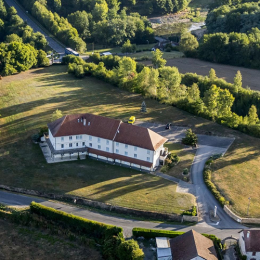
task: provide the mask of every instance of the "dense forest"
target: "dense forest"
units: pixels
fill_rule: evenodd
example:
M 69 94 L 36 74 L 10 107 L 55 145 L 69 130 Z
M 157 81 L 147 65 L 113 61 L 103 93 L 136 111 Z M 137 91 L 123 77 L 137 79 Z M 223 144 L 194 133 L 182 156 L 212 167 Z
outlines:
M 45 51 L 48 43 L 44 35 L 38 32 L 33 32 L 33 29 L 29 26 L 17 15 L 17 10 L 13 7 L 7 8 L 4 4 L 3 0 L 0 0 L 0 75 L 9 75 L 30 69 L 31 67 L 44 66 L 49 66 L 49 60 Z
M 128 39 L 133 43 L 140 44 L 150 43 L 154 41 L 154 32 L 148 19 L 138 13 L 128 13 L 125 8 L 121 8 L 119 2 L 116 0 L 107 1 L 103 0 L 93 1 L 95 0 L 85 1 L 63 1 L 57 0 L 53 1 L 37 0 L 19 0 L 26 9 L 30 11 L 32 15 L 63 43 L 68 46 L 81 52 L 85 51 L 87 42 L 91 43 L 93 42 L 107 46 L 113 46 L 120 45 Z
M 215 7 L 208 13 L 206 21 L 207 31 L 199 42 L 192 38 L 193 36 L 186 33 L 182 35 L 181 40 L 180 48 L 187 56 L 196 57 L 208 61 L 239 66 L 243 66 L 253 68 L 260 68 L 260 6 L 259 8 L 260 2 L 249 2 L 243 3 L 242 0 L 240 4 L 235 2 Z M 186 45 L 181 43 L 187 41 Z
M 257 111 L 260 107 L 260 96 L 258 92 L 253 91 L 242 88 L 242 77 L 239 71 L 232 84 L 217 78 L 215 71 L 211 69 L 208 76 L 204 77 L 189 73 L 184 75 L 180 74 L 177 68 L 165 66 L 166 61 L 162 59 L 162 54 L 158 49 L 153 54 L 153 68 L 145 67 L 137 63 L 129 57 L 125 57 L 121 58 L 117 56 L 100 57 L 99 54 L 94 54 L 91 58 L 93 62 L 86 62 L 79 57 L 69 56 L 63 58 L 63 62 L 68 65 L 68 72 L 73 74 L 79 78 L 86 76 L 93 76 L 99 79 L 131 92 L 140 93 L 144 96 L 157 99 L 161 102 L 173 105 L 194 114 L 210 119 L 227 126 L 260 138 L 260 123 Z

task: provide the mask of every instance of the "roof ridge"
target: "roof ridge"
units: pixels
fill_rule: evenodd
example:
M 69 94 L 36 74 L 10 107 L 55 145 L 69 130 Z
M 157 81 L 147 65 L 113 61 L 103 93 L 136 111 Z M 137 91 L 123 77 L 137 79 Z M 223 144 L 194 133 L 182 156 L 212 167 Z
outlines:
M 191 233 L 192 231 L 192 235 L 194 242 L 196 250 L 197 256 L 198 256 L 202 257 L 199 255 L 199 253 L 197 249 L 197 245 L 195 235 L 196 237 L 196 234 L 194 230 L 192 228 Z
M 113 141 L 114 141 L 119 131 L 120 127 L 123 122 L 120 120 L 118 127 L 114 136 Z

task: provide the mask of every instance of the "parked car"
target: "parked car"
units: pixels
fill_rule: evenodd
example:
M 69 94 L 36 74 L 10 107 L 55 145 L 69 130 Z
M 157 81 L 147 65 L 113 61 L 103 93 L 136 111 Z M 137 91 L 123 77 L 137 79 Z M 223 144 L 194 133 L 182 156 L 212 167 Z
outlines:
M 165 128 L 167 130 L 169 130 L 170 129 L 172 124 L 170 123 L 168 123 Z
M 135 121 L 135 116 L 131 116 L 128 121 L 128 123 L 133 125 Z

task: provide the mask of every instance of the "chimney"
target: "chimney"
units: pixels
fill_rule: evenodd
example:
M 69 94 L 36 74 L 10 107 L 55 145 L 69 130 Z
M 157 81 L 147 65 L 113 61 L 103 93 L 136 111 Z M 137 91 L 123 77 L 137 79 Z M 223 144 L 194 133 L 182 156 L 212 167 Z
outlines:
M 88 126 L 90 126 L 90 122 L 88 122 Z
M 78 122 L 79 124 L 80 120 L 78 117 Z
M 83 122 L 83 117 L 81 117 L 81 122 Z
M 86 126 L 86 119 L 84 117 L 83 121 L 83 125 Z
M 247 231 L 247 238 L 251 237 L 250 236 L 250 231 Z

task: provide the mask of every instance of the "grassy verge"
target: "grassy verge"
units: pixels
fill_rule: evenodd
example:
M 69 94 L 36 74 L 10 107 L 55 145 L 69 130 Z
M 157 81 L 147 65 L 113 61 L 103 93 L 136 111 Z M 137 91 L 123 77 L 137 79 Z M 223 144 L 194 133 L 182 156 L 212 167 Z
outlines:
M 167 173 L 168 175 L 181 179 L 183 179 L 183 170 L 186 168 L 190 170 L 193 160 L 195 156 L 196 151 L 183 145 L 179 143 L 169 143 L 165 145 L 172 154 L 175 154 L 179 156 L 180 160 L 180 162 L 169 170 Z

